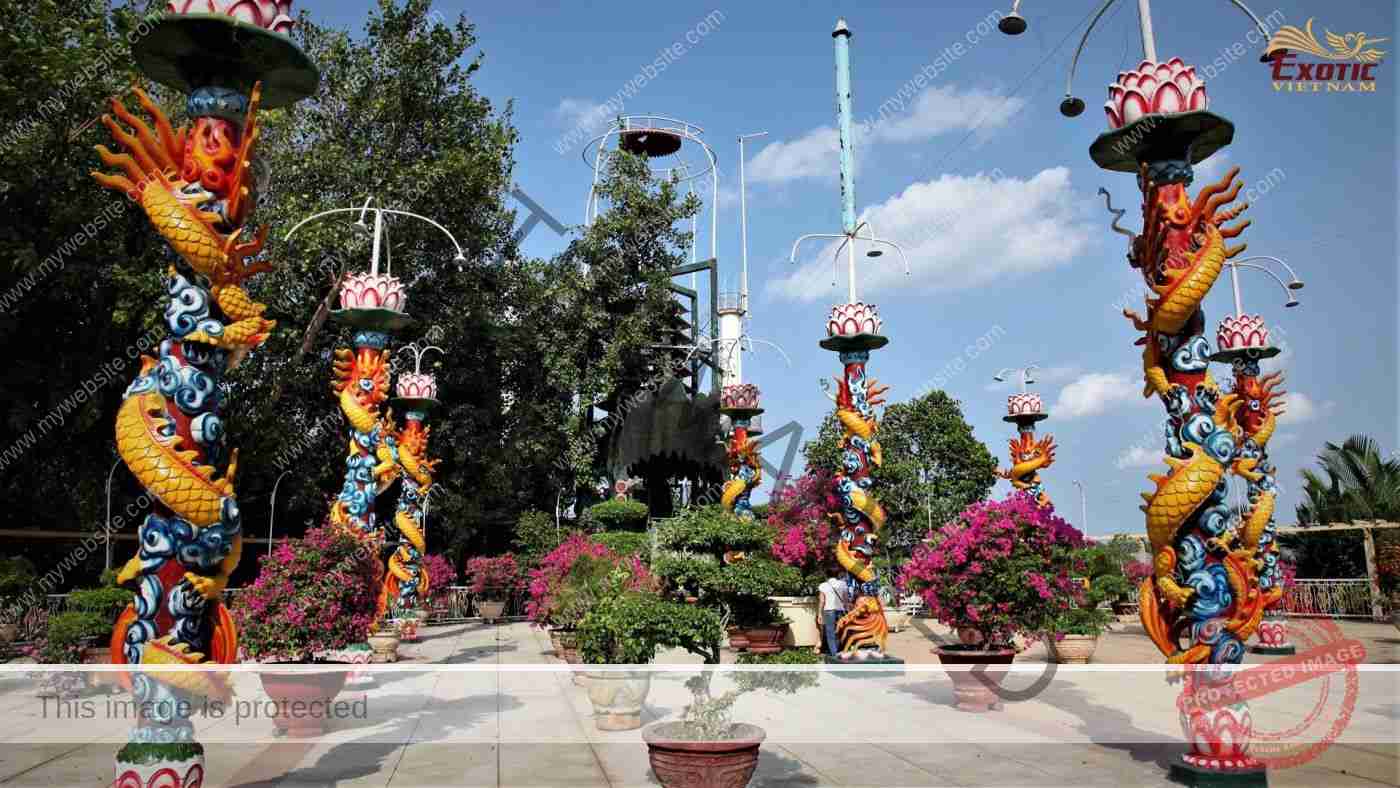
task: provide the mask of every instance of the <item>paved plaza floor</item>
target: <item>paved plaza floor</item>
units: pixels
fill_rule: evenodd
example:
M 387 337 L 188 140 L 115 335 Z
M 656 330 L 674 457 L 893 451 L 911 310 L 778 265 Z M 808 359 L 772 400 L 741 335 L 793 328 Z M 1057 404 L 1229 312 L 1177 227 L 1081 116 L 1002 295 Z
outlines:
M 904 671 L 876 676 L 822 672 L 817 685 L 792 695 L 745 694 L 734 707 L 734 720 L 760 725 L 767 732 L 753 786 L 1094 786 L 1169 785 L 1168 768 L 1183 748 L 1173 688 L 1166 684 L 1155 649 L 1133 624 L 1104 637 L 1094 665 L 1084 668 L 1058 667 L 1049 679 L 1040 644 L 1021 654 L 1006 686 L 1039 689 L 993 713 L 971 714 L 952 708 L 952 683 L 929 650 L 946 632 L 928 621 L 916 627 L 892 636 L 891 651 L 907 661 Z M 361 702 L 362 713 L 332 722 L 326 734 L 306 741 L 279 738 L 266 717 L 195 719 L 207 759 L 207 786 L 655 786 L 639 731 L 607 732 L 597 730 L 586 689 L 576 685 L 569 669 L 553 657 L 547 635 L 520 622 L 496 626 L 470 623 L 426 628 L 422 643 L 401 645 L 404 661 L 374 673 L 372 688 L 347 687 L 340 699 Z M 1272 786 L 1400 786 L 1400 681 L 1385 665 L 1399 662 L 1400 633 L 1387 624 L 1343 623 L 1344 635 L 1365 645 L 1368 664 L 1346 680 L 1336 673 L 1251 701 L 1257 735 L 1315 750 L 1299 764 L 1270 771 Z M 102 713 L 107 695 L 88 696 L 96 712 L 89 717 L 37 697 L 33 679 L 11 667 L 0 681 L 0 784 L 21 786 L 102 786 L 113 780 L 112 759 L 132 723 Z M 690 697 L 682 682 L 698 670 L 698 659 L 668 652 L 657 661 L 643 722 L 678 719 Z M 236 673 L 236 696 L 252 705 L 265 696 L 256 674 Z

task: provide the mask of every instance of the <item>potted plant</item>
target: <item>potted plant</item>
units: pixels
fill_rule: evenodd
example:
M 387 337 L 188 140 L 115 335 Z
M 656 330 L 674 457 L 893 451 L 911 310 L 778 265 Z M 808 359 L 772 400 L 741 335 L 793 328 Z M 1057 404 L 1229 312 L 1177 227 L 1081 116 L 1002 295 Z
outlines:
M 621 566 L 613 571 L 608 581 L 608 595 L 592 608 L 578 627 L 579 654 L 585 664 L 634 666 L 651 663 L 659 647 L 682 648 L 716 663 L 722 630 L 719 616 L 713 610 L 664 599 L 650 590 L 630 591 L 625 588 L 631 580 L 630 571 Z M 589 698 L 594 708 L 597 729 L 610 731 L 633 730 L 641 727 L 641 714 L 650 685 L 650 672 L 642 670 L 595 671 L 586 673 Z
M 0 651 L 6 650 L 18 637 L 20 619 L 24 612 L 19 606 L 18 602 L 23 595 L 32 589 L 37 573 L 32 562 L 22 556 L 0 558 Z
M 474 557 L 467 562 L 466 573 L 470 579 L 469 586 L 482 619 L 488 623 L 500 620 L 506 606 L 509 595 L 521 585 L 521 572 L 513 554 L 508 553 L 497 557 Z
M 261 558 L 258 577 L 231 600 L 230 611 L 238 630 L 242 661 L 272 664 L 336 664 L 333 655 L 367 640 L 374 620 L 382 571 L 375 538 L 327 522 L 308 530 L 301 540 L 283 540 L 268 557 Z M 318 672 L 287 672 L 265 671 L 259 673 L 264 690 L 281 711 L 272 720 L 278 730 L 293 736 L 314 736 L 324 732 L 325 715 L 290 712 L 294 709 L 326 708 L 346 683 L 347 671 L 341 669 Z
M 759 653 L 781 652 L 790 624 L 780 608 L 780 600 L 800 592 L 807 581 L 801 571 L 772 557 L 774 533 L 770 525 L 754 520 L 743 520 L 718 505 L 689 509 L 656 529 L 658 552 L 652 567 L 671 594 L 717 610 L 731 627 L 730 644 Z M 810 625 L 812 617 L 803 617 L 801 625 Z
M 1123 573 L 1132 590 L 1128 596 L 1114 601 L 1112 607 L 1114 615 L 1123 616 L 1132 613 L 1133 601 L 1143 581 L 1152 576 L 1153 572 L 1151 564 L 1144 560 L 1134 559 L 1123 565 Z
M 429 580 L 428 592 L 425 602 L 425 624 L 445 615 L 449 605 L 450 589 L 457 583 L 457 576 L 452 560 L 441 554 L 429 553 L 422 559 L 422 567 Z
M 685 683 L 694 695 L 681 720 L 654 724 L 642 730 L 653 772 L 663 788 L 699 787 L 706 788 L 741 788 L 749 782 L 757 764 L 760 747 L 766 735 L 757 725 L 732 722 L 732 708 L 741 695 L 758 690 L 789 694 L 817 684 L 818 674 L 809 671 L 741 672 L 733 674 L 735 689 L 716 695 L 712 691 L 713 673 L 708 670 Z M 743 654 L 738 659 L 738 664 L 807 665 L 820 663 L 821 657 L 808 649 L 792 649 L 769 655 Z
M 773 598 L 778 605 L 780 615 L 788 622 L 788 632 L 783 645 L 790 647 L 817 647 L 821 641 L 817 589 L 824 577 L 824 567 L 830 560 L 833 535 L 827 512 L 838 510 L 839 504 L 832 492 L 831 477 L 823 471 L 814 470 L 785 485 L 768 504 L 766 521 L 773 533 L 771 555 L 779 561 L 798 570 L 802 579 L 791 595 Z
M 631 587 L 636 590 L 651 586 L 652 578 L 637 558 L 623 559 L 579 532 L 573 532 L 541 560 L 540 565 L 530 571 L 526 611 L 528 619 L 537 626 L 548 627 L 556 656 L 570 664 L 579 664 L 576 630 L 583 618 L 603 596 L 608 575 L 620 564 L 625 563 L 632 571 Z M 583 684 L 582 674 L 574 673 L 574 684 Z
M 926 538 L 903 568 L 898 583 L 903 592 L 920 594 L 934 617 L 957 632 L 960 642 L 933 649 L 945 666 L 956 666 L 950 671 L 957 708 L 968 711 L 983 711 L 1000 706 L 998 699 L 985 680 L 999 681 L 1006 671 L 982 670 L 983 676 L 972 675 L 964 666 L 1009 665 L 1015 656 L 1013 637 L 1018 634 L 1034 635 L 1052 629 L 1057 617 L 1076 606 L 1083 586 L 1070 577 L 1081 566 L 1073 553 L 1086 545 L 1083 536 L 1048 507 L 1040 507 L 1033 496 L 1018 491 L 1004 500 L 976 502 Z
M 1082 549 L 1070 551 L 1069 559 L 1076 570 L 1083 572 L 1082 586 L 1075 605 L 1053 618 L 1052 625 L 1045 635 L 1048 659 L 1063 664 L 1081 664 L 1089 662 L 1097 646 L 1102 633 L 1116 618 L 1110 610 L 1102 608 L 1106 600 L 1122 598 L 1128 594 L 1131 587 L 1121 568 L 1118 557 L 1110 547 L 1099 544 L 1092 544 Z

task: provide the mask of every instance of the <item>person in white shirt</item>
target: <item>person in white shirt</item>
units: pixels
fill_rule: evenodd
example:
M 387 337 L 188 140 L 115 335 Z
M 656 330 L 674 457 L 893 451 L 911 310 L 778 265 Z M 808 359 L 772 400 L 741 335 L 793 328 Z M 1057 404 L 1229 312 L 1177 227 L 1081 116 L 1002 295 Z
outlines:
M 836 630 L 837 621 L 847 612 L 850 601 L 850 592 L 843 578 L 845 571 L 839 567 L 833 567 L 828 574 L 828 579 L 819 586 L 819 605 L 822 629 L 825 636 L 827 653 L 833 656 L 839 655 L 840 645 Z

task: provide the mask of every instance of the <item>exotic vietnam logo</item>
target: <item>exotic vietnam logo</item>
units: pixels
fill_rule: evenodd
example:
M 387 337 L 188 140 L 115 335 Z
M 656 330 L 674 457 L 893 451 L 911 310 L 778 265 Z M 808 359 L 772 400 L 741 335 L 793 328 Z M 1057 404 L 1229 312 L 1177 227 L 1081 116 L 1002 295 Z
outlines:
M 1375 69 L 1381 63 L 1386 52 L 1373 46 L 1389 38 L 1371 38 L 1362 32 L 1351 32 L 1340 35 L 1325 29 L 1326 47 L 1313 34 L 1313 19 L 1309 19 L 1303 29 L 1293 26 L 1283 26 L 1270 38 L 1265 55 L 1271 65 L 1274 92 L 1376 92 Z

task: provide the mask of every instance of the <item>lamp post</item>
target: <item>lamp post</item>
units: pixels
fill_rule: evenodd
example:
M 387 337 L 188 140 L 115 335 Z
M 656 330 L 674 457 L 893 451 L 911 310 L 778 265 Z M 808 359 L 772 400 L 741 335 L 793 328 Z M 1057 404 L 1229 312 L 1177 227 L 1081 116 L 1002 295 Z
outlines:
M 851 77 L 849 44 L 852 34 L 844 19 L 838 19 L 832 35 L 835 49 L 837 107 L 840 148 L 842 232 L 806 234 L 795 240 L 789 259 L 795 263 L 799 246 L 808 239 L 840 239 L 833 255 L 833 267 L 844 249 L 847 260 L 847 302 L 833 306 L 827 320 L 826 337 L 818 345 L 837 354 L 844 371 L 835 400 L 837 415 L 844 429 L 845 460 L 833 479 L 833 490 L 840 504 L 839 516 L 841 527 L 833 550 L 837 561 L 846 572 L 846 582 L 854 602 L 837 630 L 842 643 L 850 631 L 882 633 L 865 649 L 855 637 L 834 660 L 862 659 L 897 663 L 902 661 L 885 654 L 883 607 L 874 559 L 886 513 L 869 490 L 871 473 L 881 462 L 876 408 L 884 403 L 886 388 L 867 376 L 866 366 L 871 352 L 886 345 L 889 339 L 881 334 L 882 323 L 875 305 L 857 301 L 855 243 L 862 239 L 877 246 L 866 255 L 874 258 L 883 253 L 879 247 L 890 247 L 900 254 L 908 274 L 908 262 L 900 245 L 877 237 L 868 222 L 858 222 L 855 199 Z
M 748 272 L 747 249 L 747 226 L 745 164 L 744 144 L 746 139 L 762 137 L 768 135 L 767 130 L 738 136 L 739 152 L 740 187 L 741 209 L 741 259 L 740 302 L 739 306 L 742 314 L 747 318 L 749 312 L 748 307 Z
M 1016 425 L 1018 435 L 1009 441 L 1010 467 L 1005 470 L 997 469 L 997 475 L 1009 481 L 1015 490 L 1030 493 L 1041 507 L 1049 507 L 1051 502 L 1040 477 L 1040 471 L 1053 465 L 1056 446 L 1052 435 L 1036 440 L 1035 423 L 1048 418 L 1041 396 L 1028 390 L 1029 385 L 1036 383 L 1032 373 L 1039 368 L 1036 364 L 1018 368 L 1003 368 L 992 378 L 999 382 L 1007 382 L 1011 373 L 1016 373 L 1021 391 L 1008 397 L 1006 414 L 1002 420 Z
M 109 473 L 106 486 L 106 503 L 105 534 L 105 560 L 104 569 L 109 572 L 112 568 L 113 556 L 111 517 L 112 487 L 114 475 L 118 467 L 124 462 L 119 458 L 113 465 Z
M 1087 532 L 1088 527 L 1087 514 L 1087 499 L 1084 486 L 1081 481 L 1076 479 L 1071 483 L 1079 489 L 1081 501 L 1081 530 Z
M 282 472 L 276 479 L 271 495 L 269 516 L 268 545 L 267 554 L 270 558 L 273 548 L 273 532 L 276 510 L 276 504 L 278 489 L 283 478 L 292 471 L 288 470 Z
M 1165 444 L 1167 471 L 1152 476 L 1153 488 L 1142 498 L 1154 575 L 1140 586 L 1140 612 L 1145 632 L 1170 663 L 1186 665 L 1181 721 L 1191 749 L 1171 764 L 1174 779 L 1191 784 L 1266 784 L 1265 765 L 1249 752 L 1252 718 L 1243 700 L 1204 708 L 1189 700 L 1214 691 L 1227 676 L 1218 667 L 1242 662 L 1245 641 L 1258 630 L 1265 609 L 1280 599 L 1272 525 L 1275 489 L 1264 444 L 1273 433 L 1277 375 L 1259 377 L 1259 360 L 1276 354 L 1261 316 L 1244 314 L 1237 281 L 1240 268 L 1268 268 L 1244 260 L 1232 263 L 1246 248 L 1236 240 L 1250 223 L 1239 218 L 1249 205 L 1234 203 L 1242 187 L 1237 166 L 1193 195 L 1194 166 L 1234 141 L 1234 123 L 1210 110 L 1204 79 L 1178 56 L 1159 62 L 1149 0 L 1137 0 L 1144 61 L 1111 83 L 1104 107 L 1109 128 L 1089 145 L 1090 158 L 1105 170 L 1133 175 L 1142 195 L 1143 225 L 1139 234 L 1112 226 L 1130 237 L 1127 258 L 1150 292 L 1144 316 L 1126 311 L 1139 338 L 1146 394 L 1156 394 L 1167 410 Z M 1202 304 L 1227 265 L 1235 288 L 1235 313 L 1224 318 L 1217 333 L 1218 352 L 1211 354 Z M 1219 482 L 1232 472 L 1251 480 L 1251 508 L 1241 520 L 1221 522 L 1228 486 Z M 1104 0 L 1094 13 L 1071 60 L 1061 112 L 1072 117 L 1082 113 L 1085 103 L 1073 94 L 1074 72 L 1087 40 L 1114 0 Z M 1235 375 L 1235 391 L 1222 393 L 1209 372 L 1209 361 L 1230 361 Z M 1263 35 L 1265 59 L 1280 48 L 1261 21 L 1241 0 L 1230 0 Z M 1296 275 L 1287 283 L 1270 271 L 1287 292 L 1302 287 Z M 1206 543 L 1231 545 L 1228 550 L 1197 549 Z

